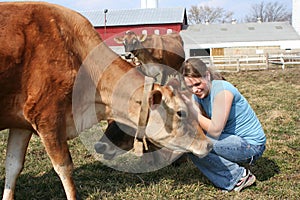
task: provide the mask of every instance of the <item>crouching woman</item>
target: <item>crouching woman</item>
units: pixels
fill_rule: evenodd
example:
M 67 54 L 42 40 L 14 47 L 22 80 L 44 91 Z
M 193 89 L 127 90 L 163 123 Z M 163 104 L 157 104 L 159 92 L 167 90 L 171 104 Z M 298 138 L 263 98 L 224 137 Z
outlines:
M 185 81 L 186 86 L 190 89 L 193 94 L 193 99 L 186 99 L 188 104 L 194 112 L 193 114 L 197 117 L 199 123 L 204 130 L 211 139 L 213 143 L 213 150 L 207 156 L 200 158 L 191 154 L 190 158 L 197 167 L 214 185 L 224 190 L 229 191 L 233 190 L 238 192 L 254 183 L 257 178 L 241 164 L 253 164 L 263 153 L 265 149 L 266 138 L 262 127 L 255 113 L 243 95 L 230 83 L 224 80 L 213 80 L 214 75 L 200 59 L 195 58 L 191 58 L 184 62 L 181 71 Z M 208 116 L 202 115 L 199 109 L 194 109 L 200 104 Z

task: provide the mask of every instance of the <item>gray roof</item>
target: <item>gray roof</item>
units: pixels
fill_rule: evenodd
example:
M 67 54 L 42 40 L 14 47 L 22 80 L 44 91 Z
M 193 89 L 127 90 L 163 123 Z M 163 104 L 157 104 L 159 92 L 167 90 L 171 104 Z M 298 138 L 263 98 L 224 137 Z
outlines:
M 106 26 L 116 26 L 133 25 L 150 24 L 183 23 L 185 15 L 185 8 L 177 7 L 175 8 L 152 8 L 138 9 L 116 10 L 109 10 L 106 14 L 106 20 L 107 18 Z M 104 14 L 104 10 L 98 11 L 80 11 L 80 13 L 86 17 L 93 25 L 95 27 L 99 27 L 104 26 L 104 20 L 105 16 Z
M 249 42 L 270 41 L 293 40 L 300 40 L 300 37 L 291 25 L 287 22 L 265 22 L 261 23 L 257 23 L 225 24 L 203 24 L 191 25 L 186 28 L 186 30 L 182 30 L 181 33 L 182 37 L 185 38 L 186 42 L 191 43 L 204 44 L 236 42 Z

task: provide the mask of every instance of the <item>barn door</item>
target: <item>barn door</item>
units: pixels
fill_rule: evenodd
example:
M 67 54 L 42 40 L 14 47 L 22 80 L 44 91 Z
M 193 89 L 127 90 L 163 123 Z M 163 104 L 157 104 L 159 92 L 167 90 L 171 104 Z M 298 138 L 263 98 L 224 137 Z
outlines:
M 212 55 L 211 53 L 212 57 L 213 63 L 217 70 L 218 69 L 223 70 L 225 69 L 224 54 L 224 48 L 212 48 Z
M 224 48 L 212 48 L 212 56 L 224 56 Z

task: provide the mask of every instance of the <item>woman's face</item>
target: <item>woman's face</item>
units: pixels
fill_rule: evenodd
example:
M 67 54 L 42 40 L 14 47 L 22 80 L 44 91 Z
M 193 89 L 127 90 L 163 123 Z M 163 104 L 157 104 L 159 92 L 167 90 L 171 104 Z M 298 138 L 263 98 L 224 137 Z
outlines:
M 209 85 L 208 81 L 204 78 L 186 77 L 184 77 L 185 82 L 189 90 L 190 88 L 191 92 L 197 96 L 202 99 L 208 96 L 209 92 Z

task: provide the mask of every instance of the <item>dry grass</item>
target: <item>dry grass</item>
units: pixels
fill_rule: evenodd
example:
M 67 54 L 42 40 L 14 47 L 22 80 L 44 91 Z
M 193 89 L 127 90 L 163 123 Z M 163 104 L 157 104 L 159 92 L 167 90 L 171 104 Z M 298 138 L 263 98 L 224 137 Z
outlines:
M 169 166 L 154 172 L 139 174 L 124 173 L 107 167 L 95 159 L 86 149 L 78 138 L 70 142 L 70 147 L 75 167 L 74 177 L 79 191 L 83 199 L 196 199 L 298 199 L 300 195 L 300 97 L 300 68 L 291 68 L 284 70 L 260 71 L 224 74 L 227 79 L 238 87 L 253 107 L 262 123 L 267 137 L 267 148 L 263 156 L 252 169 L 258 180 L 255 186 L 245 190 L 239 194 L 235 193 L 224 193 L 214 187 L 210 183 L 195 167 L 190 161 L 178 167 Z M 26 159 L 25 167 L 18 180 L 16 191 L 16 199 L 66 199 L 60 181 L 53 170 L 50 162 L 38 137 L 34 136 L 31 140 Z M 7 137 L 7 131 L 2 131 L 0 142 L 1 155 L 0 172 L 0 189 L 2 194 L 4 183 L 4 162 Z

